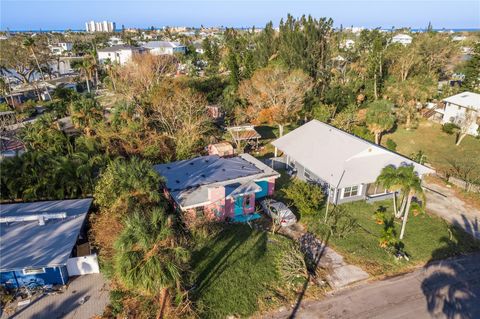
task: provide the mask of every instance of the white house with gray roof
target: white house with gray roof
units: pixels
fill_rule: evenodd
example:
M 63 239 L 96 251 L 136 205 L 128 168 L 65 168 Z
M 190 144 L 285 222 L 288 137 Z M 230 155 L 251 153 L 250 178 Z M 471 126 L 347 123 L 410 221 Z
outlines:
M 123 65 L 130 61 L 134 54 L 140 54 L 145 52 L 144 48 L 122 45 L 115 45 L 113 46 L 97 50 L 98 58 L 99 62 L 103 64 L 107 61 L 118 64 Z
M 444 104 L 444 108 L 439 108 L 435 109 L 436 112 L 442 114 L 441 124 L 449 123 L 453 123 L 457 124 L 463 121 L 467 114 L 473 112 L 476 119 L 470 126 L 467 133 L 471 135 L 476 136 L 480 133 L 478 133 L 480 122 L 480 94 L 471 92 L 463 92 L 447 98 L 443 99 Z
M 142 46 L 146 49 L 152 54 L 155 55 L 172 55 L 177 53 L 180 54 L 185 54 L 186 52 L 186 46 L 182 45 L 180 42 L 162 41 L 149 41 L 151 42 L 147 42 Z
M 433 170 L 398 154 L 327 124 L 316 120 L 312 120 L 273 142 L 273 145 L 283 152 L 288 170 L 301 179 L 320 184 L 324 190 L 329 192 L 330 202 L 339 203 L 361 200 L 374 200 L 391 196 L 390 192 L 374 183 L 384 167 L 391 165 L 396 167 L 404 165 L 413 165 L 419 177 L 433 172 Z

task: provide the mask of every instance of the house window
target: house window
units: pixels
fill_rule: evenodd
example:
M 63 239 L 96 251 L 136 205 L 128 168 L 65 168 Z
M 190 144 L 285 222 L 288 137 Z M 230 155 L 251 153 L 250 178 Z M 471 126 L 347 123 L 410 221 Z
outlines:
M 30 268 L 28 269 L 23 269 L 22 271 L 24 275 L 32 275 L 45 273 L 45 268 Z
M 247 195 L 245 198 L 245 206 L 246 208 L 250 208 L 251 206 L 251 196 Z
M 313 180 L 315 177 L 315 176 L 312 172 L 305 168 L 304 171 L 304 177 L 309 180 Z
M 358 186 L 354 186 L 350 187 L 345 187 L 344 189 L 343 198 L 354 197 L 352 196 L 357 196 L 359 192 L 358 190 Z

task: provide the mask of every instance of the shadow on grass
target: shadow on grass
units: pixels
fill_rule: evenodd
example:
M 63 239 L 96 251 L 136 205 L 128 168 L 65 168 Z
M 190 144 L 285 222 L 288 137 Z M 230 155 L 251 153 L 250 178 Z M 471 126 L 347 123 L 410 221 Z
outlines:
M 228 228 L 233 228 L 236 230 L 226 229 L 219 233 L 213 241 L 201 249 L 197 254 L 200 257 L 207 257 L 211 252 L 211 248 L 217 246 L 221 242 L 226 242 L 223 246 L 208 263 L 200 273 L 196 279 L 195 295 L 198 297 L 221 277 L 224 272 L 233 264 L 243 258 L 254 250 L 255 255 L 254 257 L 258 259 L 262 257 L 266 252 L 267 248 L 267 241 L 268 237 L 266 231 L 258 234 L 247 226 L 243 225 L 229 225 Z M 259 236 L 251 250 L 232 259 L 238 249 L 249 240 L 252 235 Z
M 432 260 L 424 267 L 426 272 L 430 274 L 423 281 L 421 287 L 427 302 L 427 307 L 430 314 L 435 317 L 440 316 L 451 319 L 456 318 L 464 318 L 469 319 L 480 318 L 480 241 L 473 238 L 462 229 L 465 228 L 466 217 L 462 215 L 463 227 L 461 222 L 454 222 L 450 229 L 450 237 L 441 237 L 441 242 L 445 245 L 432 253 Z M 457 255 L 475 252 L 474 254 L 455 259 L 447 260 L 438 260 L 453 255 Z M 470 233 L 475 230 L 467 227 L 466 231 Z M 478 223 L 472 226 L 473 228 L 478 227 Z
M 275 132 L 275 128 L 271 126 L 263 125 L 259 126 L 256 126 L 255 129 L 261 136 L 262 139 L 273 139 L 277 138 Z

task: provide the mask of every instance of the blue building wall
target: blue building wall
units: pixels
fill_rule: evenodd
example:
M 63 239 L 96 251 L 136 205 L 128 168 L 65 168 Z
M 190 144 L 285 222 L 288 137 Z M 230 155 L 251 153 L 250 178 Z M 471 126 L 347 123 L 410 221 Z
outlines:
M 258 181 L 255 183 L 263 189 L 259 192 L 255 193 L 256 200 L 257 199 L 261 199 L 267 196 L 268 194 L 268 181 Z
M 53 267 L 45 268 L 45 273 L 35 274 L 24 274 L 22 270 L 16 271 L 0 272 L 0 284 L 9 288 L 17 288 L 17 282 L 20 287 L 28 284 L 35 281 L 39 285 L 46 285 L 50 284 L 54 285 L 59 284 L 59 285 L 66 284 L 69 278 L 68 273 L 66 266 L 62 266 L 58 267 Z

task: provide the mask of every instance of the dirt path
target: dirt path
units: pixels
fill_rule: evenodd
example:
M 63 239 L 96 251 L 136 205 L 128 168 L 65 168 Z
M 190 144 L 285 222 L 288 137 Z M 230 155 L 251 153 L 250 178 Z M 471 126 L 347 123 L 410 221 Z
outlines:
M 480 210 L 464 202 L 464 201 L 457 197 L 454 190 L 445 186 L 434 183 L 423 183 L 426 188 L 425 194 L 426 196 L 426 207 L 427 211 L 431 212 L 443 218 L 449 222 L 462 228 L 468 233 L 479 239 L 480 239 Z

